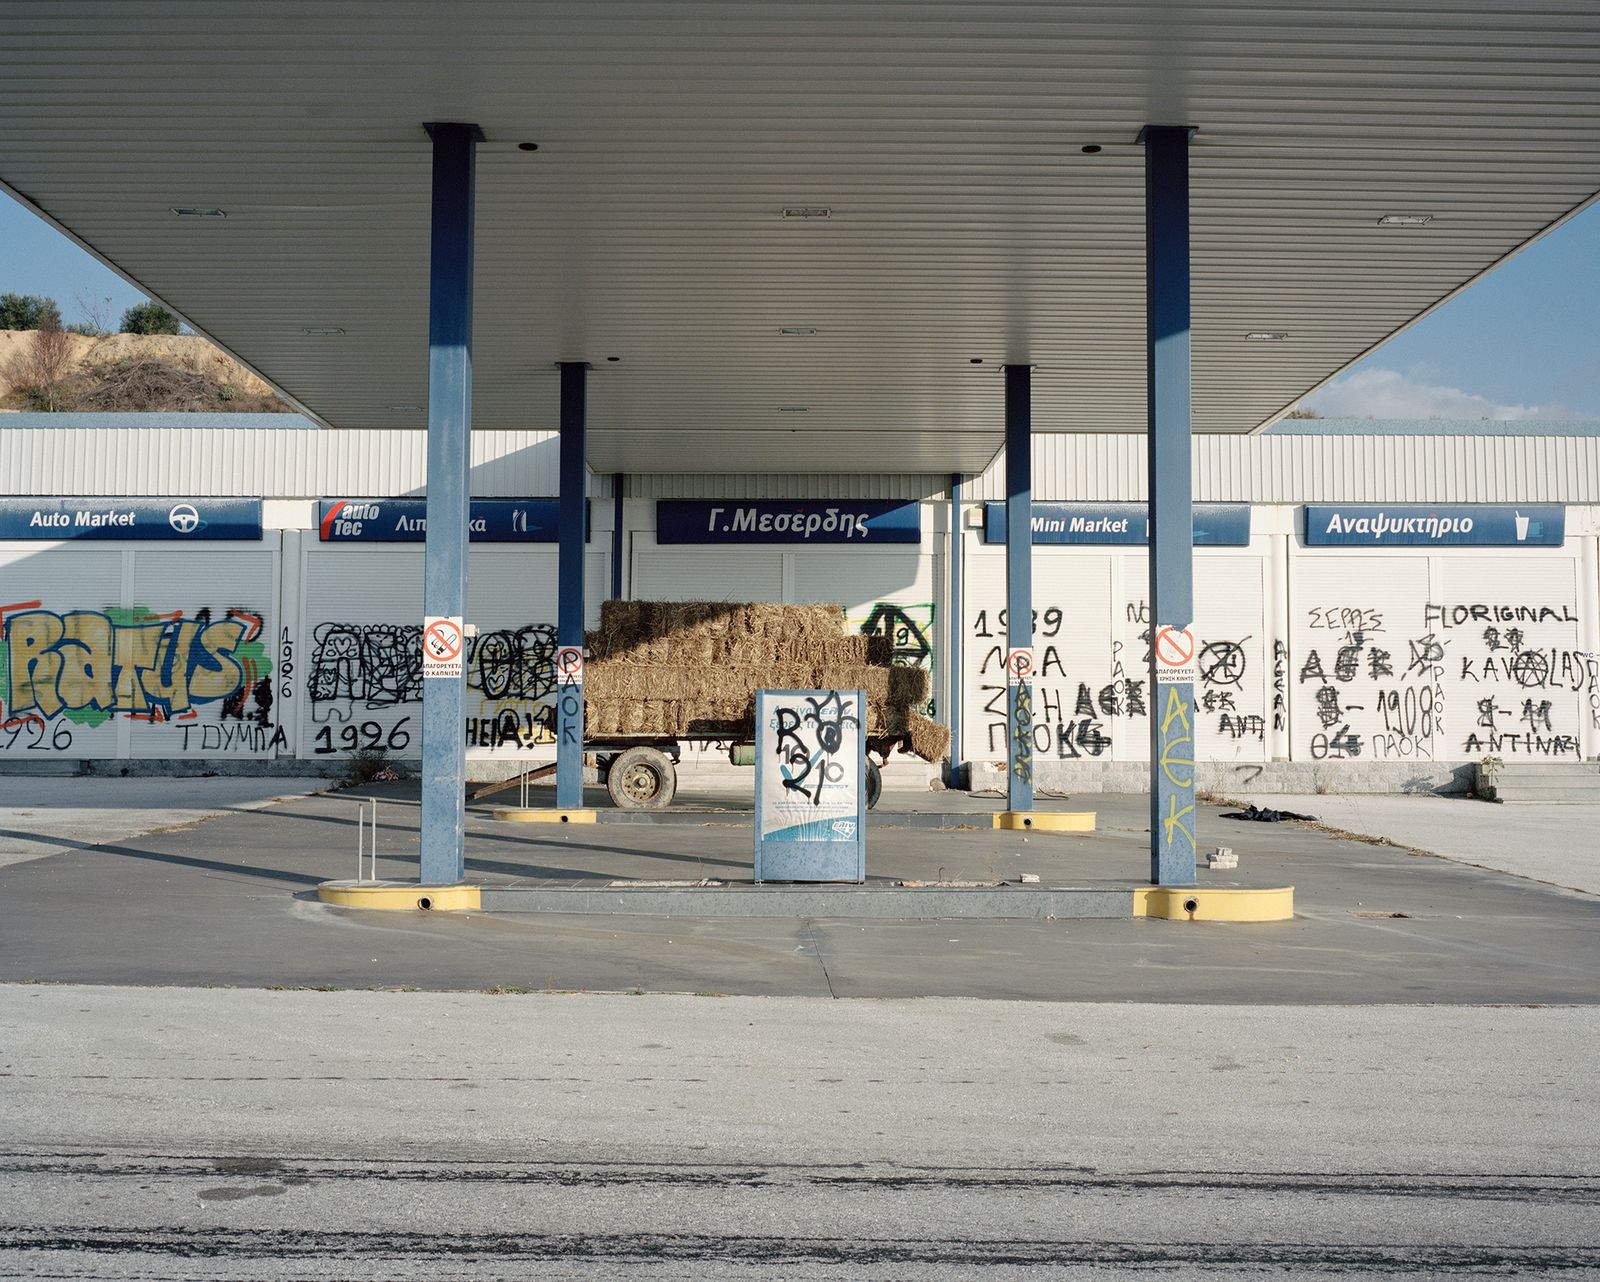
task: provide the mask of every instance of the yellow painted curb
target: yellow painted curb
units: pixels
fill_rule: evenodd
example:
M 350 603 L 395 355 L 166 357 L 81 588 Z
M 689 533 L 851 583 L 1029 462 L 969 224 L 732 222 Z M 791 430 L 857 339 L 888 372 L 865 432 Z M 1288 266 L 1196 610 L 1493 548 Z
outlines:
M 492 814 L 495 820 L 525 823 L 574 824 L 592 824 L 597 822 L 597 811 L 590 809 L 577 809 L 563 810 L 538 807 L 513 807 L 496 809 Z
M 1293 887 L 1261 888 L 1184 888 L 1144 886 L 1134 888 L 1133 915 L 1180 921 L 1241 922 L 1263 922 L 1288 920 L 1293 917 Z
M 1004 811 L 994 815 L 994 827 L 1000 829 L 1055 832 L 1092 832 L 1096 830 L 1097 812 L 1056 812 L 1044 811 L 1024 812 Z
M 480 887 L 473 885 L 421 885 L 414 883 L 330 881 L 320 884 L 317 891 L 319 899 L 326 903 L 357 908 L 392 911 L 413 910 L 457 911 L 477 909 L 481 907 Z

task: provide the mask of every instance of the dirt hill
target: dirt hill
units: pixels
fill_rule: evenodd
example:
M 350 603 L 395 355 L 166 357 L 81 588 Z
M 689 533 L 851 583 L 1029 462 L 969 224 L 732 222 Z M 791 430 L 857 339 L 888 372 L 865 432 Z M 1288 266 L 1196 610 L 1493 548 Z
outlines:
M 204 339 L 194 336 L 116 334 L 101 339 L 69 334 L 59 337 L 64 349 L 56 368 L 40 369 L 36 332 L 0 330 L 0 411 L 56 410 L 116 412 L 293 412 L 274 395 L 270 386 Z M 49 389 L 41 392 L 42 381 L 55 380 Z

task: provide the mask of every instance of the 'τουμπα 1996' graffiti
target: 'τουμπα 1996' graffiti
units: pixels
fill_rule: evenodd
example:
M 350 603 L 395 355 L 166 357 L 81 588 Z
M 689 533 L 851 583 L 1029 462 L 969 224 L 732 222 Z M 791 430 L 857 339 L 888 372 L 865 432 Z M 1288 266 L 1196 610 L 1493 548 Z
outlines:
M 369 749 L 416 753 L 409 726 L 392 720 L 391 710 L 421 704 L 423 689 L 420 624 L 324 622 L 312 628 L 312 648 L 304 682 L 314 722 L 319 724 L 312 751 L 318 754 Z M 530 748 L 554 743 L 554 682 L 555 628 L 547 623 L 485 632 L 467 641 L 466 680 L 471 697 L 463 731 L 468 748 L 487 750 Z
M 174 752 L 267 751 L 285 741 L 273 721 L 272 662 L 262 641 L 263 613 L 242 608 L 160 612 L 144 607 L 57 611 L 44 608 L 41 600 L 0 605 L 0 749 L 45 747 L 64 752 L 72 748 L 72 727 L 95 728 L 118 716 L 150 724 L 172 723 Z M 215 711 L 215 718 L 201 722 L 201 714 Z

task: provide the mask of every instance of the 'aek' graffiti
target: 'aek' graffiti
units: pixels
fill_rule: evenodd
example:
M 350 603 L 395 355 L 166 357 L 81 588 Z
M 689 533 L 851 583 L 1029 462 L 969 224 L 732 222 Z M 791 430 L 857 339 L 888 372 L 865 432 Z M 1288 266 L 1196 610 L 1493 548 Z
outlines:
M 262 617 L 255 613 L 233 608 L 217 619 L 208 608 L 187 617 L 182 610 L 159 613 L 146 608 L 52 611 L 35 601 L 0 606 L 0 718 L 8 724 L 18 720 L 61 717 L 80 725 L 95 726 L 120 713 L 137 720 L 160 721 L 191 717 L 201 705 L 218 703 L 220 716 L 268 722 L 272 700 L 271 663 L 261 642 Z

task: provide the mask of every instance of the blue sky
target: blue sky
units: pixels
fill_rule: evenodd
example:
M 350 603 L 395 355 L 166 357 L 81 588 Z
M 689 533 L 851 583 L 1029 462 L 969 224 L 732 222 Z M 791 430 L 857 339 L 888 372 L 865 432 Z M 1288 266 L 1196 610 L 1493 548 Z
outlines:
M 1600 205 L 1569 221 L 1304 402 L 1323 415 L 1385 418 L 1600 419 Z M 0 193 L 0 291 L 44 294 L 57 299 L 67 324 L 88 319 L 78 299 L 103 309 L 101 319 L 114 326 L 125 308 L 142 299 L 141 294 L 14 201 Z

